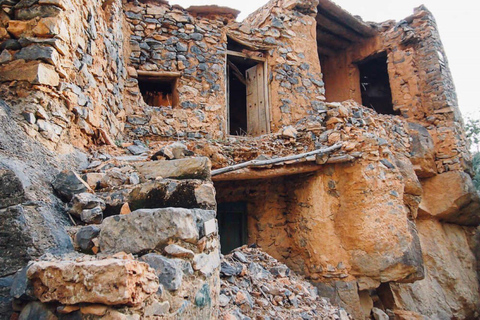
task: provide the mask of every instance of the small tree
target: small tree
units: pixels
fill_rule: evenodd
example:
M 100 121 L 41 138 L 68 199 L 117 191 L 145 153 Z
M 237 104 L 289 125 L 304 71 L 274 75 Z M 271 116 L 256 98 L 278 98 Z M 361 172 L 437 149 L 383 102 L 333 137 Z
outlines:
M 466 123 L 465 126 L 467 138 L 469 138 L 471 142 L 472 147 L 474 148 L 477 153 L 480 152 L 480 119 L 478 119 L 468 118 Z
M 472 164 L 473 170 L 475 174 L 473 181 L 477 190 L 480 190 L 480 120 L 476 119 L 468 118 L 465 127 L 467 136 L 470 140 L 472 148 L 473 155 Z

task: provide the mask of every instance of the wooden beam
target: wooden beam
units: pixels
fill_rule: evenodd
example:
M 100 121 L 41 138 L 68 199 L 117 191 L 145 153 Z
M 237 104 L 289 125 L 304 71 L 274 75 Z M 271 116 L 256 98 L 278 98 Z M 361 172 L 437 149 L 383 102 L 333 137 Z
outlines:
M 318 28 L 317 31 L 317 41 L 327 46 L 337 50 L 341 49 L 345 49 L 349 47 L 352 43 L 348 41 L 335 36 Z
M 351 28 L 362 35 L 366 37 L 371 37 L 377 34 L 377 31 L 369 25 L 360 20 L 352 15 L 348 12 L 329 0 L 319 0 L 318 12 L 327 12 L 327 13 Z
M 363 35 L 358 33 L 351 29 L 333 20 L 328 18 L 320 13 L 318 13 L 316 17 L 317 25 L 325 29 L 334 34 L 339 36 L 352 42 L 361 42 Z
M 156 71 L 151 71 L 137 70 L 138 77 L 151 78 L 168 79 L 181 77 L 181 73 L 179 72 Z
M 232 56 L 239 57 L 244 59 L 248 59 L 260 62 L 265 62 L 266 60 L 265 58 L 261 57 L 250 56 L 244 53 L 230 50 L 227 50 L 227 55 Z
M 269 165 L 274 164 L 283 163 L 291 161 L 303 159 L 313 155 L 328 153 L 341 148 L 343 144 L 338 143 L 334 145 L 326 148 L 314 150 L 309 152 L 296 155 L 266 160 L 253 160 L 226 167 L 220 169 L 212 170 L 211 175 L 212 177 L 218 175 L 228 172 L 235 171 L 245 168 L 250 167 L 257 167 Z
M 259 169 L 245 168 L 232 172 L 225 173 L 218 175 L 212 177 L 213 182 L 222 181 L 250 180 L 270 179 L 285 176 L 308 173 L 317 171 L 325 167 L 322 165 L 318 165 L 314 162 L 302 162 L 297 164 L 286 165 L 275 168 L 263 169 Z

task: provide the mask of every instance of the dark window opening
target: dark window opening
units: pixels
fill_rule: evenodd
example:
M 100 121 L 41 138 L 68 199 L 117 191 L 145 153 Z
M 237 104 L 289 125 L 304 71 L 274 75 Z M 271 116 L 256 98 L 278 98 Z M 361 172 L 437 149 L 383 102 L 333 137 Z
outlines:
M 358 66 L 360 73 L 360 83 L 362 100 L 362 104 L 373 109 L 377 112 L 383 114 L 399 114 L 393 110 L 392 96 L 388 73 L 387 56 L 386 51 L 380 54 L 366 59 L 359 63 Z
M 221 248 L 221 254 L 227 254 L 233 250 L 246 244 L 248 235 L 247 230 L 247 204 L 244 202 L 229 202 L 225 203 L 218 203 L 217 214 Z
M 176 89 L 176 78 L 166 79 L 160 78 L 153 78 L 149 77 L 141 78 L 139 76 L 138 81 L 139 88 L 145 103 L 150 106 L 165 107 L 174 106 L 177 104 Z

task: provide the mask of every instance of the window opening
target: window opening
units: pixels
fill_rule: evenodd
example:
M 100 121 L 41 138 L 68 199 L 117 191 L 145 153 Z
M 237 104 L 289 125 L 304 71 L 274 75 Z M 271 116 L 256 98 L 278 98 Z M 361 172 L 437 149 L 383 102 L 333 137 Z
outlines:
M 163 107 L 171 107 L 176 106 L 178 101 L 176 88 L 177 84 L 177 78 L 172 77 L 152 76 L 140 76 L 139 74 L 138 81 L 139 88 L 145 103 L 150 106 Z
M 225 203 L 219 203 L 217 209 L 217 215 L 219 230 L 221 249 L 222 254 L 227 254 L 233 250 L 246 244 L 248 235 L 247 230 L 247 206 L 246 202 L 229 202 Z
M 358 67 L 360 72 L 360 84 L 362 100 L 362 105 L 369 107 L 382 114 L 398 114 L 393 108 L 392 96 L 389 79 L 388 71 L 387 56 L 386 52 L 384 52 L 364 60 L 358 63 Z

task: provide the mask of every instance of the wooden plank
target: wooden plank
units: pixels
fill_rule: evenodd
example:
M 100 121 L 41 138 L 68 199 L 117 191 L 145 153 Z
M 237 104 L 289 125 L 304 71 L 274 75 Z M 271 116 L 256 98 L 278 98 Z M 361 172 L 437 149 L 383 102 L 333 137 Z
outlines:
M 263 57 L 249 56 L 246 54 L 242 52 L 233 51 L 231 50 L 227 50 L 227 55 L 239 57 L 246 59 L 248 59 L 253 60 L 259 62 L 263 62 L 267 60 Z
M 259 122 L 258 116 L 259 112 L 258 97 L 257 70 L 257 66 L 255 66 L 246 70 L 247 88 L 247 134 L 254 136 L 258 134 L 259 130 Z
M 316 21 L 319 26 L 327 30 L 336 35 L 348 40 L 352 42 L 360 42 L 362 39 L 362 35 L 347 27 L 335 21 L 324 16 L 319 12 L 316 17 Z
M 257 135 L 262 135 L 267 134 L 267 127 L 266 102 L 265 104 L 266 96 L 266 89 L 264 85 L 264 73 L 263 64 L 259 64 L 256 66 L 257 80 L 257 93 L 258 115 L 258 130 Z
M 271 133 L 270 127 L 271 115 L 271 110 L 269 102 L 270 100 L 270 94 L 268 82 L 268 74 L 269 76 L 268 69 L 268 65 L 266 61 L 264 64 L 263 62 L 264 73 L 263 84 L 264 82 L 265 100 L 265 106 L 266 120 L 267 134 Z
M 316 31 L 317 33 L 317 42 L 331 48 L 336 50 L 341 49 L 345 49 L 351 45 L 352 43 L 327 32 L 319 28 L 318 27 Z
M 283 157 L 266 160 L 253 160 L 226 167 L 220 169 L 212 170 L 211 175 L 212 177 L 218 175 L 250 167 L 258 167 L 275 164 L 281 163 L 285 163 L 291 161 L 303 159 L 312 156 L 331 152 L 341 148 L 343 143 L 337 143 L 335 145 L 321 149 L 319 149 L 305 153 L 298 154 L 296 155 Z

